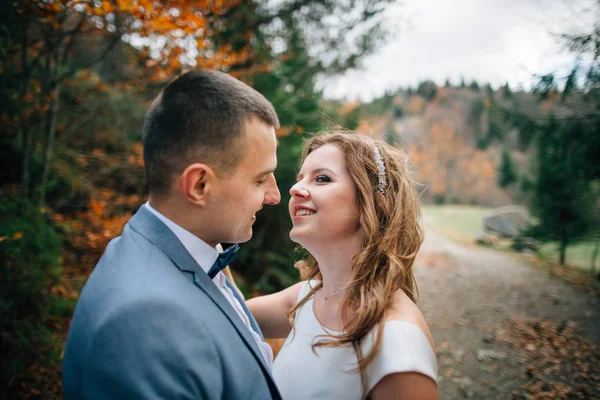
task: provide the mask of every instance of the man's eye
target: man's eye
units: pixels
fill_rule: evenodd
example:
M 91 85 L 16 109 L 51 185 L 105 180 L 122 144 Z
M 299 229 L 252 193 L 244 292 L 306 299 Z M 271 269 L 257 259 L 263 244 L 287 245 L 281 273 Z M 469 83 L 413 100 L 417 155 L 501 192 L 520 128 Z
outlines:
M 320 183 L 327 182 L 331 182 L 330 178 L 328 176 L 324 175 L 320 175 L 315 178 L 316 183 L 317 182 Z

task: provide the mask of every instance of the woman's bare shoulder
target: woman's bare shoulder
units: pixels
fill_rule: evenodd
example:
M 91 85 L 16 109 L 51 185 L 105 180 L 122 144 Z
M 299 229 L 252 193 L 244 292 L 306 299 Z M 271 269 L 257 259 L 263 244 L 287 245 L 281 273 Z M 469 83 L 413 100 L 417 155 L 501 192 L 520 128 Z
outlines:
M 417 305 L 400 289 L 393 295 L 392 306 L 388 312 L 386 317 L 386 321 L 402 321 L 410 323 L 421 329 L 429 341 L 433 349 L 435 349 L 433 338 L 425 318 Z

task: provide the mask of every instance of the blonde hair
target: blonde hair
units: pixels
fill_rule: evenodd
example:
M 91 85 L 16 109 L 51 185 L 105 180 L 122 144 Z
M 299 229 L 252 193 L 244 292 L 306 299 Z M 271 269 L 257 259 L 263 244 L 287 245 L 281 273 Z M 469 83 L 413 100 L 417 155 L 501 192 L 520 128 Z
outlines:
M 365 135 L 341 132 L 315 135 L 305 143 L 301 159 L 301 164 L 311 152 L 326 144 L 334 144 L 344 152 L 345 163 L 355 187 L 359 214 L 359 226 L 362 231 L 363 241 L 361 249 L 352 259 L 353 278 L 344 295 L 341 307 L 344 332 L 338 335 L 322 335 L 326 340 L 321 340 L 313 344 L 313 352 L 316 347 L 336 347 L 352 345 L 357 356 L 363 391 L 367 388 L 366 369 L 380 351 L 386 313 L 391 307 L 394 295 L 400 288 L 412 301 L 416 302 L 417 290 L 413 270 L 413 264 L 423 238 L 420 208 L 416 182 L 411 179 L 406 153 Z M 300 272 L 302 279 L 319 281 L 300 302 L 289 311 L 288 318 L 293 329 L 295 312 L 307 302 L 322 286 L 322 279 L 317 262 L 310 254 L 305 260 L 297 262 L 295 266 Z M 379 189 L 379 171 L 375 156 L 375 148 L 379 149 L 385 169 L 387 184 L 383 193 Z M 371 331 L 375 333 L 372 350 L 367 354 L 363 354 L 361 345 Z

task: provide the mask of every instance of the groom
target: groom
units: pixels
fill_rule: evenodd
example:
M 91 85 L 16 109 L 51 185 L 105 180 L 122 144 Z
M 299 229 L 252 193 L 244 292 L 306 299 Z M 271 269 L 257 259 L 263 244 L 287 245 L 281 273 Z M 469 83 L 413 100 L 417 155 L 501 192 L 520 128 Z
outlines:
M 144 157 L 150 194 L 148 203 L 142 206 L 125 226 L 121 236 L 111 241 L 81 293 L 70 328 L 63 360 L 64 399 L 281 399 L 269 371 L 273 356 L 254 319 L 221 270 L 231 259 L 236 246 L 219 255 L 220 243 L 240 243 L 250 240 L 256 213 L 266 204 L 275 205 L 281 200 L 273 173 L 277 164 L 275 128 L 280 126 L 272 105 L 261 94 L 223 72 L 197 70 L 182 75 L 166 87 L 153 103 L 146 116 L 143 132 Z

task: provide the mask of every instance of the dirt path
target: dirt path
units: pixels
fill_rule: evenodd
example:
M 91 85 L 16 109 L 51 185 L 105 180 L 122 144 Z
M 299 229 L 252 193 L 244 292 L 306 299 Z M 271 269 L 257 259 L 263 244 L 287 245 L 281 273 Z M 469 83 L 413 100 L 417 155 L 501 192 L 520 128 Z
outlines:
M 576 355 L 564 354 L 579 351 L 566 349 L 574 337 L 600 344 L 600 305 L 597 298 L 565 283 L 558 279 L 528 265 L 515 255 L 484 248 L 458 244 L 428 229 L 424 244 L 416 263 L 416 272 L 420 295 L 419 305 L 428 321 L 436 342 L 439 370 L 441 399 L 472 399 L 525 398 L 535 389 L 535 398 L 553 398 L 557 390 L 568 392 L 569 388 L 543 383 L 547 376 L 540 378 L 535 386 L 532 382 L 543 370 L 531 362 L 537 353 L 551 358 L 550 350 L 561 353 L 565 360 L 555 357 L 563 366 L 573 356 L 573 363 L 582 361 Z M 510 334 L 521 319 L 538 319 L 533 328 L 534 333 L 552 329 L 552 335 L 571 334 L 558 339 L 549 339 L 553 346 L 542 348 L 539 338 L 530 337 L 525 349 Z M 593 388 L 583 388 L 584 392 L 594 396 L 600 392 L 599 382 L 589 378 L 587 374 L 598 373 L 598 365 L 594 360 L 588 371 L 573 378 Z M 594 348 L 592 359 L 597 361 L 597 352 Z M 522 388 L 530 383 L 529 394 Z M 560 375 L 561 370 L 557 369 L 554 375 Z

